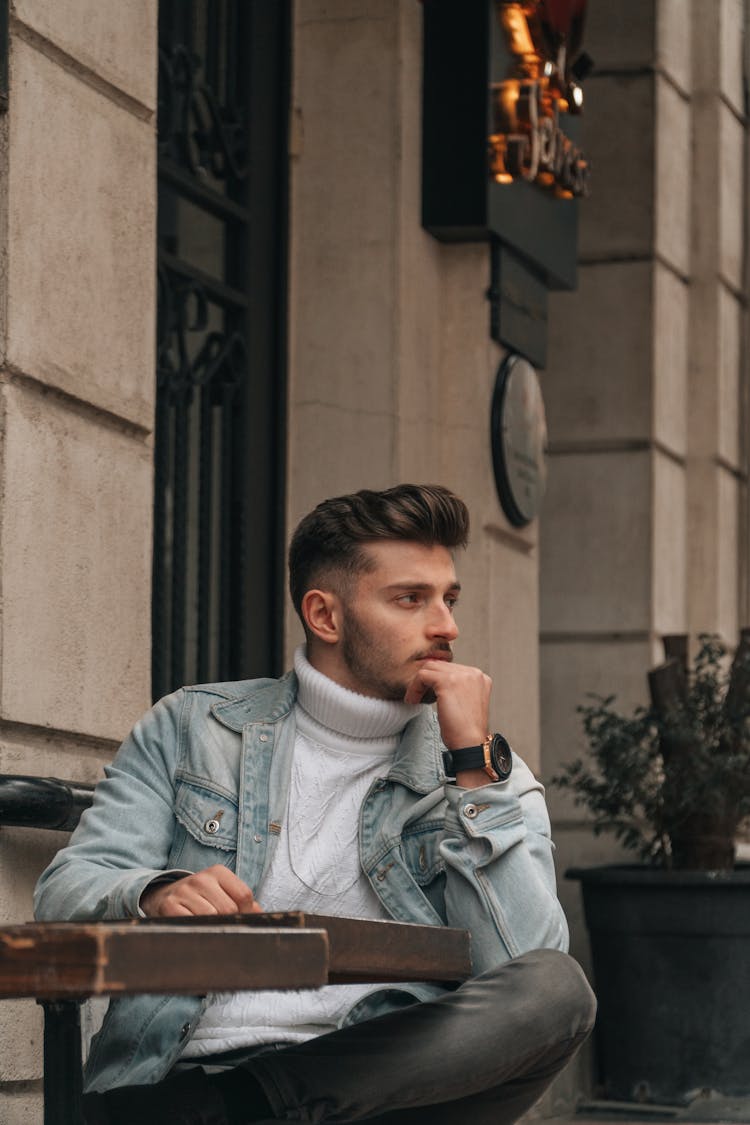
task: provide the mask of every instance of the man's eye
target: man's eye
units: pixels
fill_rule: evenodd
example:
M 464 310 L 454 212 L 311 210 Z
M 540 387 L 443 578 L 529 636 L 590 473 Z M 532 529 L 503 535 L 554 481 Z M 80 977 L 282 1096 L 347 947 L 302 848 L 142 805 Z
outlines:
M 449 609 L 453 610 L 457 604 L 459 600 L 458 596 L 454 595 L 448 595 L 444 600 Z
M 415 593 L 408 593 L 401 595 L 398 599 L 399 603 L 408 604 L 408 605 L 417 604 L 419 600 L 419 595 Z

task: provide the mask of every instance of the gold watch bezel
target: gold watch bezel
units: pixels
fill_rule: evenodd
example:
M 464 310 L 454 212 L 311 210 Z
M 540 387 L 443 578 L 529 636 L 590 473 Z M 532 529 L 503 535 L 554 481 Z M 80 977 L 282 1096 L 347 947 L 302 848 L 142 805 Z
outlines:
M 482 744 L 484 759 L 484 763 L 483 770 L 487 774 L 491 781 L 496 782 L 501 779 L 491 763 L 490 749 L 494 735 L 488 734 Z

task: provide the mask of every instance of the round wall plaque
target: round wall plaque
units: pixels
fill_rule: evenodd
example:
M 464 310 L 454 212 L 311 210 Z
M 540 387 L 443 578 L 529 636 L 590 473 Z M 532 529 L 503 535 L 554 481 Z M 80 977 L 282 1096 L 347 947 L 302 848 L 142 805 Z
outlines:
M 517 354 L 509 354 L 498 369 L 492 403 L 491 420 L 491 443 L 495 481 L 498 495 L 505 514 L 514 526 L 524 526 L 537 516 L 546 485 L 546 454 L 547 436 L 544 403 L 537 373 L 528 360 Z

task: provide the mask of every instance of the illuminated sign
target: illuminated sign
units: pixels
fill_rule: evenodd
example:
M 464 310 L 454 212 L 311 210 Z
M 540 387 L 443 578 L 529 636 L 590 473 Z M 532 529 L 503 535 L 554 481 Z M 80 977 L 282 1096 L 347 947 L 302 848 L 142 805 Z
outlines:
M 583 153 L 566 133 L 561 124 L 561 115 L 581 113 L 584 95 L 579 83 L 591 66 L 587 55 L 579 54 L 586 0 L 495 0 L 496 12 L 512 62 L 510 74 L 503 80 L 491 84 L 491 132 L 489 138 L 489 173 L 497 183 L 510 183 L 519 178 L 536 183 L 563 198 L 588 195 L 589 164 Z

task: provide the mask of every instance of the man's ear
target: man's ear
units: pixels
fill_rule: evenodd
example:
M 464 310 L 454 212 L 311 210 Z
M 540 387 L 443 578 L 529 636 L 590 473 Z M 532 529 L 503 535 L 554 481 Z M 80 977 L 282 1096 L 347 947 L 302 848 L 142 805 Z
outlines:
M 307 627 L 314 636 L 327 644 L 335 644 L 340 640 L 342 614 L 339 600 L 333 592 L 315 589 L 306 591 L 301 603 L 301 608 L 303 619 Z

